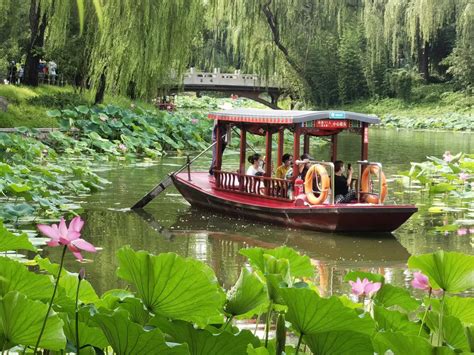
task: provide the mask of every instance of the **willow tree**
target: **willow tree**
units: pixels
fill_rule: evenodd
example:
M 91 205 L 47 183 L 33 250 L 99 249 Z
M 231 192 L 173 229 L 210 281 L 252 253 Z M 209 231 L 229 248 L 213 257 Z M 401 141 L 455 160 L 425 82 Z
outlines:
M 137 1 L 121 0 L 107 0 L 102 3 L 104 16 L 102 28 L 97 34 L 91 56 L 91 81 L 94 88 L 100 92 L 102 88 L 114 94 L 124 94 L 133 90 L 135 95 L 142 97 L 150 97 L 155 95 L 159 86 L 170 85 L 173 80 L 181 75 L 188 65 L 193 39 L 201 29 L 203 18 L 203 4 L 201 0 L 174 1 L 162 0 L 141 0 Z

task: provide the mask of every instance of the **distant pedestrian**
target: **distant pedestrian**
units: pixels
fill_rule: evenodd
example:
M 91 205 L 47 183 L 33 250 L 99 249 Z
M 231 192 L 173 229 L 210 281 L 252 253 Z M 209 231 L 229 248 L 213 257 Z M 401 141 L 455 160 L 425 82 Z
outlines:
M 8 80 L 10 84 L 15 84 L 17 79 L 17 69 L 15 61 L 11 61 L 11 62 L 8 68 Z
M 52 60 L 48 62 L 48 66 L 49 76 L 51 83 L 51 84 L 55 84 L 56 80 L 57 72 L 57 64 Z
M 22 84 L 24 79 L 24 67 L 23 63 L 20 67 L 19 71 L 18 72 L 18 84 Z

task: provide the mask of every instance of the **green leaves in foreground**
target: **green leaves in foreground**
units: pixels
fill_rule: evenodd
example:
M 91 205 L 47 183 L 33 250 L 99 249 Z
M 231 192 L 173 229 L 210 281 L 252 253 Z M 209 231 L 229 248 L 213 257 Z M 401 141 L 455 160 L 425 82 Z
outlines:
M 461 292 L 474 287 L 474 256 L 467 255 L 462 253 L 438 251 L 439 252 L 415 256 L 411 256 L 408 261 L 408 266 L 413 269 L 418 269 L 429 278 L 430 284 L 433 289 L 440 288 L 448 292 Z
M 0 219 L 0 252 L 8 251 L 21 250 L 25 250 L 36 251 L 36 249 L 29 240 L 26 234 L 24 233 L 18 236 L 8 231 L 4 226 L 2 221 Z
M 233 288 L 230 291 L 228 295 L 228 300 L 225 309 L 226 312 L 233 316 L 245 315 L 250 318 L 254 314 L 260 314 L 262 310 L 262 306 L 264 306 L 269 302 L 264 282 L 258 277 L 256 273 L 250 271 L 245 268 L 242 268 L 240 276 Z
M 296 331 L 304 336 L 304 340 L 313 352 L 319 354 L 372 354 L 373 350 L 370 337 L 375 332 L 375 325 L 372 319 L 368 317 L 360 317 L 355 310 L 345 307 L 337 297 L 326 298 L 322 298 L 313 291 L 309 289 L 288 288 L 279 290 L 288 308 L 286 319 L 291 322 Z
M 225 297 L 212 270 L 202 262 L 181 257 L 173 253 L 166 253 L 154 256 L 143 251 L 135 252 L 129 246 L 118 250 L 119 268 L 117 272 L 119 277 L 132 283 L 137 290 L 137 294 L 147 308 L 155 314 L 171 318 L 184 320 L 204 326 L 213 322 L 217 323 L 223 321 L 221 312 Z
M 158 329 L 146 330 L 140 325 L 129 320 L 127 311 L 120 310 L 106 314 L 104 312 L 94 315 L 94 320 L 100 327 L 104 333 L 109 343 L 117 354 L 167 354 L 188 354 L 187 345 L 168 346 L 165 341 L 163 333 Z
M 41 329 L 44 317 L 46 314 L 48 306 L 39 301 L 35 301 L 25 298 L 27 297 L 15 291 L 10 292 L 0 299 L 0 348 L 6 350 L 16 345 L 21 345 L 34 346 L 36 342 Z M 62 329 L 63 323 L 55 313 L 51 310 L 47 324 L 40 343 L 40 347 L 45 349 L 56 350 L 64 349 L 66 344 L 66 339 Z

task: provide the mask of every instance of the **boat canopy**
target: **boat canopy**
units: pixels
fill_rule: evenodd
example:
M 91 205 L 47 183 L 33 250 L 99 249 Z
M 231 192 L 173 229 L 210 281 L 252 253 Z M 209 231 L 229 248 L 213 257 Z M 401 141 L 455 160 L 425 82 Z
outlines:
M 288 110 L 279 110 L 257 109 L 242 108 L 238 109 L 225 110 L 209 113 L 208 118 L 221 121 L 242 122 L 280 125 L 285 124 L 290 125 L 300 123 L 305 123 L 320 120 L 345 120 L 358 121 L 363 123 L 376 124 L 380 124 L 380 119 L 375 116 L 345 111 L 310 111 Z

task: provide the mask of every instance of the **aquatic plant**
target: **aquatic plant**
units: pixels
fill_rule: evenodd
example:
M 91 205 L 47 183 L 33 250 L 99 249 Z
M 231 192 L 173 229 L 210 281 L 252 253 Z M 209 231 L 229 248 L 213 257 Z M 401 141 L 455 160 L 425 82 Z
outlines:
M 253 248 L 240 250 L 248 261 L 234 286 L 226 292 L 220 286 L 212 269 L 202 262 L 170 253 L 155 255 L 125 247 L 118 251 L 119 267 L 116 274 L 128 285 L 126 289 L 109 290 L 99 297 L 82 274 L 73 274 L 63 269 L 63 275 L 57 276 L 62 267 L 39 257 L 34 258 L 42 272 L 37 274 L 18 261 L 0 256 L 0 348 L 12 351 L 31 351 L 36 344 L 46 313 L 49 317 L 38 347 L 51 351 L 179 354 L 275 354 L 303 352 L 303 345 L 316 354 L 367 354 L 391 352 L 395 354 L 415 353 L 420 354 L 469 352 L 474 350 L 469 340 L 473 336 L 473 315 L 474 299 L 458 293 L 474 289 L 474 257 L 460 253 L 440 252 L 409 257 L 408 265 L 414 271 L 421 273 L 414 276 L 423 288 L 427 285 L 444 290 L 443 294 L 419 299 L 410 294 L 408 289 L 391 285 L 381 275 L 363 272 L 349 272 L 345 279 L 381 288 L 373 295 L 374 289 L 363 291 L 372 294 L 370 310 L 344 296 L 320 297 L 317 286 L 309 280 L 315 273 L 309 258 L 288 247 L 271 249 Z M 239 329 L 239 320 L 266 317 L 267 334 L 261 339 L 248 330 Z M 13 237 L 0 225 L 0 251 L 29 247 L 23 237 Z M 50 311 L 46 312 L 54 286 L 58 290 Z
M 454 232 L 461 236 L 469 234 L 474 224 L 474 204 L 474 154 L 459 153 L 453 156 L 450 151 L 446 151 L 443 155 L 442 159 L 434 156 L 429 156 L 425 162 L 412 162 L 410 171 L 401 172 L 402 177 L 398 180 L 404 189 L 403 194 L 409 197 L 414 194 L 420 195 L 420 200 L 426 207 L 428 213 L 432 215 L 439 224 L 435 226 L 436 231 L 448 235 Z

